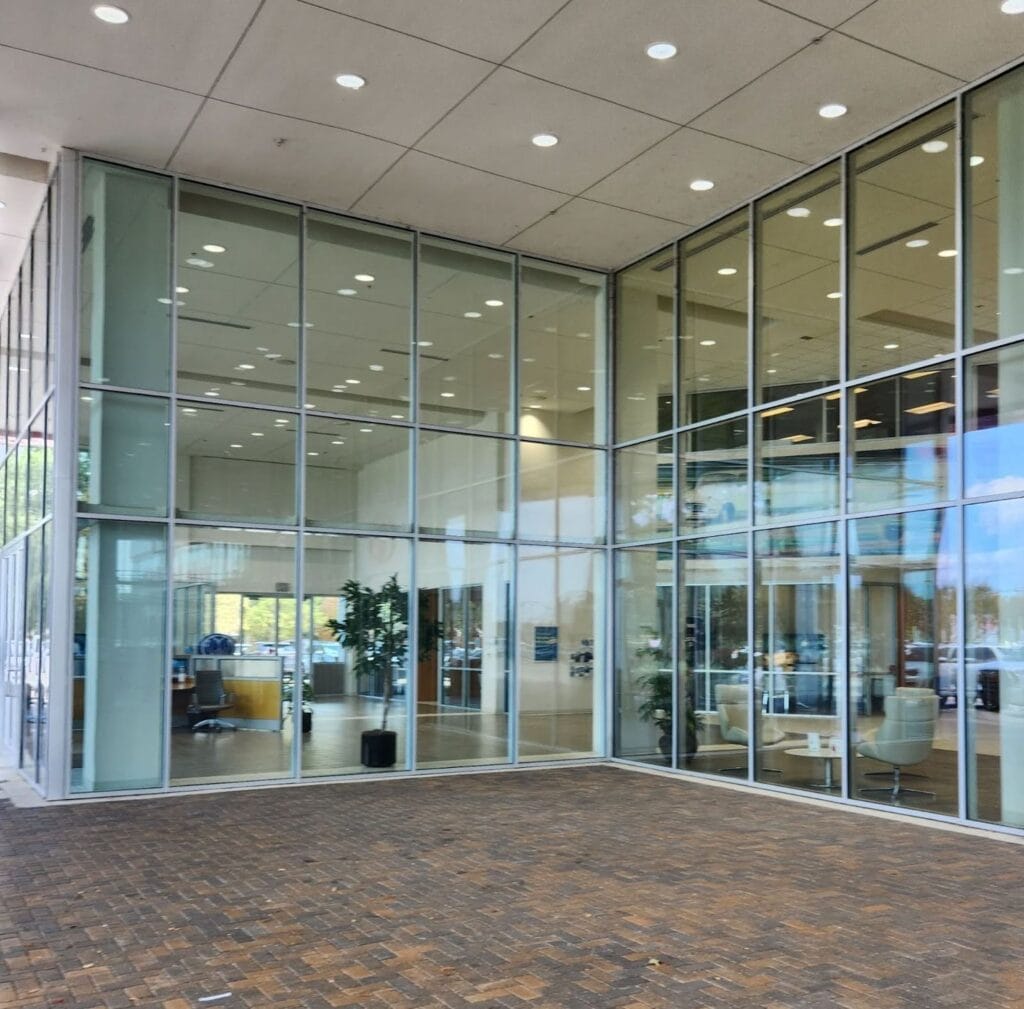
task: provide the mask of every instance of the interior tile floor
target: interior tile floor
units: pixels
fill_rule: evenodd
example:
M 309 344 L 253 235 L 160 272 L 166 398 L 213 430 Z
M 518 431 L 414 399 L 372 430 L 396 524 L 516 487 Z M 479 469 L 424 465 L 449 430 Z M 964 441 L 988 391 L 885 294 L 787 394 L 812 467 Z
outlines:
M 1024 1002 L 1024 908 L 1019 899 L 1024 846 L 609 767 L 582 767 L 422 779 L 403 779 L 25 809 L 0 807 L 0 1006 L 22 1009 L 121 1009 L 135 1005 L 182 1009 L 203 1005 L 316 1009 L 340 1006 L 465 1009 L 715 1009 L 756 1006 L 766 1009 L 913 1009 L 955 1006 L 1018 1009 Z

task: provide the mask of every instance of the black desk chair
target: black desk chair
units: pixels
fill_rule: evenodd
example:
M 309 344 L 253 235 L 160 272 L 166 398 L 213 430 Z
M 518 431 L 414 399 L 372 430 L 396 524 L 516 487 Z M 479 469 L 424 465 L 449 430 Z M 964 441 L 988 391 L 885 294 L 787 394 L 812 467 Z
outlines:
M 196 689 L 192 697 L 192 705 L 205 716 L 192 727 L 193 732 L 204 729 L 220 732 L 225 728 L 235 730 L 235 725 L 218 717 L 221 712 L 234 707 L 233 695 L 224 690 L 222 675 L 219 670 L 196 670 Z

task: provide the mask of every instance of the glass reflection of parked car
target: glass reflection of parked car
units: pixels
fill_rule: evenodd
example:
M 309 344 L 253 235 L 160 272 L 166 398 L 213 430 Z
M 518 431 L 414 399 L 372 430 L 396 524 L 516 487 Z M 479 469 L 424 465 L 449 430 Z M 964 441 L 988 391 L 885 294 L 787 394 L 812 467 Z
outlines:
M 927 687 L 932 686 L 935 680 L 935 648 L 933 644 L 925 642 L 909 642 L 904 647 L 904 660 L 905 680 L 906 686 Z
M 980 645 L 969 645 L 964 649 L 966 695 L 986 710 L 996 712 L 1000 710 L 1000 680 L 1005 677 L 1014 677 L 1024 679 L 1024 646 Z M 949 699 L 955 705 L 957 693 L 956 689 L 958 653 L 956 646 L 944 646 L 940 651 L 938 670 L 937 691 L 943 704 Z

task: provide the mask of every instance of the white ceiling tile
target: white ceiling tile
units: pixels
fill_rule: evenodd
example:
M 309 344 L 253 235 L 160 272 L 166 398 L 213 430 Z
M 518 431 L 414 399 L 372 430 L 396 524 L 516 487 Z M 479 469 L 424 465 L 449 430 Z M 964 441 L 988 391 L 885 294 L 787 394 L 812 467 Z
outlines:
M 871 4 L 875 0 L 771 0 L 774 6 L 779 7 L 827 26 L 834 27 L 851 17 Z
M 566 199 L 559 194 L 463 166 L 411 150 L 352 208 L 355 212 L 446 234 L 499 244 L 559 206 Z
M 268 111 L 351 129 L 398 143 L 411 144 L 474 87 L 492 68 L 491 64 L 391 30 L 292 0 L 279 0 L 263 8 L 214 91 L 214 97 Z M 367 85 L 358 91 L 337 86 L 335 77 L 344 71 L 366 77 Z
M 789 59 L 694 121 L 693 126 L 799 160 L 814 162 L 955 89 L 957 80 L 832 32 L 821 42 Z M 842 102 L 850 110 L 842 118 L 826 120 L 817 115 L 818 108 L 826 102 Z
M 682 124 L 820 35 L 821 27 L 755 0 L 574 0 L 509 60 L 509 65 L 540 77 L 622 103 Z M 656 41 L 673 42 L 679 53 L 668 61 L 655 61 L 646 56 L 645 47 Z
M 320 5 L 489 60 L 501 62 L 564 4 L 564 0 L 517 0 L 513 3 L 481 3 L 477 0 L 432 0 L 428 5 L 419 0 L 318 0 Z
M 405 149 L 399 146 L 334 127 L 322 126 L 211 100 L 205 105 L 171 164 L 174 169 L 188 174 L 343 209 L 356 200 Z
M 16 236 L 0 233 L 0 294 L 5 295 L 17 274 L 23 258 L 27 242 L 24 237 Z
M 1019 58 L 1024 50 L 1024 17 L 1003 15 L 998 0 L 929 0 L 927 4 L 910 4 L 905 0 L 877 0 L 872 5 L 842 26 L 843 32 L 968 81 L 973 80 L 1008 62 Z
M 46 193 L 46 185 L 40 182 L 0 175 L 0 201 L 6 205 L 0 212 L 0 234 L 24 238 L 30 235 Z
M 499 69 L 420 141 L 418 149 L 503 175 L 569 193 L 577 193 L 674 130 L 670 123 L 506 69 Z M 555 147 L 539 148 L 530 139 L 539 132 L 553 133 L 561 140 Z
M 695 224 L 708 220 L 762 190 L 796 173 L 804 166 L 799 162 L 684 127 L 629 163 L 587 191 L 588 198 L 662 217 Z M 714 180 L 715 189 L 703 192 L 693 192 L 688 185 L 696 178 Z
M 164 85 L 204 93 L 209 89 L 258 6 L 257 0 L 176 0 L 172 3 L 137 3 L 130 5 L 131 21 L 119 27 L 101 22 L 91 14 L 91 3 L 74 0 L 4 0 L 0 29 L 0 43 Z
M 4 110 L 0 120 L 0 150 L 32 158 L 50 155 L 61 145 L 147 164 L 163 166 L 202 101 L 196 96 L 38 55 L 7 49 L 0 60 L 0 89 Z
M 507 244 L 518 250 L 606 269 L 618 267 L 652 249 L 677 237 L 680 231 L 679 225 L 662 219 L 577 198 L 551 215 L 538 222 Z

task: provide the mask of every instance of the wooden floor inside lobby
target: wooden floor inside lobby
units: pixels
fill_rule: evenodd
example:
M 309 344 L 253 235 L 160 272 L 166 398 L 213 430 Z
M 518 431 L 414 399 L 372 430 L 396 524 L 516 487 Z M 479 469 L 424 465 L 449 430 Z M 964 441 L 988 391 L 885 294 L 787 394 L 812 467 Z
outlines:
M 584 767 L 339 784 L 36 808 L 0 807 L 0 1008 L 122 1009 L 136 1005 L 181 1009 L 202 1005 L 320 1009 L 329 1007 L 603 1009 L 708 1009 L 722 1007 L 889 1009 L 954 1006 L 1019 1009 L 1024 1003 L 1022 875 L 1024 846 L 615 768 Z

